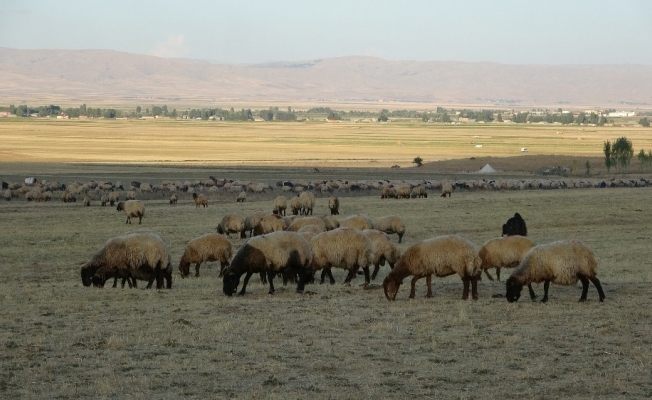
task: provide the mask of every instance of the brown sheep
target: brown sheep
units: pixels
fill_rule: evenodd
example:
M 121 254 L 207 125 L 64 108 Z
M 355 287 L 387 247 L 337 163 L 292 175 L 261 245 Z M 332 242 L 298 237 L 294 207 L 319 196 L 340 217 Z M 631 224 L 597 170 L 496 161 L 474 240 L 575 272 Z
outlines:
M 172 206 L 173 205 L 177 204 L 178 198 L 177 194 L 172 194 L 170 197 L 169 202 Z
M 338 220 L 334 217 L 330 215 L 325 215 L 320 218 L 324 221 L 326 230 L 332 230 L 340 227 L 340 224 Z
M 397 234 L 399 239 L 398 243 L 401 243 L 406 230 L 405 225 L 401 218 L 394 215 L 378 218 L 373 224 L 373 228 L 388 234 Z
M 83 200 L 83 205 L 86 206 L 91 206 L 91 198 L 89 196 L 85 196 Z
M 384 266 L 386 261 L 388 263 L 391 269 L 393 269 L 395 264 L 401 256 L 400 251 L 390 240 L 388 235 L 381 231 L 374 229 L 367 229 L 362 232 L 371 241 L 372 246 L 374 270 L 371 276 L 371 280 L 375 280 L 376 277 L 379 271 L 380 266 Z
M 316 225 L 320 227 L 324 231 L 326 230 L 324 221 L 318 217 L 305 217 L 301 218 L 298 218 L 289 225 L 287 229 L 289 231 L 297 231 L 303 227 L 307 225 Z
M 131 224 L 131 217 L 139 217 L 139 226 L 145 213 L 145 209 L 144 205 L 141 201 L 137 200 L 129 200 L 124 202 L 118 202 L 117 207 L 117 211 L 123 211 L 127 216 L 126 224 Z
M 535 245 L 532 241 L 525 237 L 519 236 L 507 236 L 505 237 L 497 238 L 487 241 L 479 251 L 479 255 L 482 260 L 482 268 L 489 279 L 493 281 L 493 277 L 489 274 L 488 269 L 492 268 L 496 268 L 497 281 L 500 281 L 500 268 L 514 268 L 519 265 L 526 253 Z
M 339 228 L 334 230 L 323 232 L 313 237 L 310 242 L 313 256 L 313 260 L 310 266 L 311 270 L 316 271 L 322 269 L 322 274 L 321 283 L 323 283 L 326 275 L 329 276 L 331 285 L 336 283 L 331 272 L 331 268 L 342 268 L 348 270 L 347 278 L 345 279 L 345 283 L 349 283 L 356 275 L 357 269 L 362 268 L 365 275 L 365 283 L 370 283 L 369 267 L 373 262 L 373 258 L 372 245 L 368 238 L 359 230 L 354 228 Z
M 447 196 L 450 198 L 452 194 L 453 188 L 451 184 L 449 183 L 443 183 L 442 186 L 442 193 L 441 197 L 445 197 L 444 198 Z
M 255 213 L 246 217 L 244 221 L 244 228 L 241 234 L 241 238 L 246 238 L 246 233 L 249 232 L 249 237 L 253 237 L 253 231 L 255 227 L 259 222 L 266 214 L 266 213 L 259 211 Z
M 346 218 L 340 222 L 340 227 L 345 227 L 354 228 L 362 231 L 366 229 L 373 229 L 374 227 L 373 223 L 370 218 L 362 214 L 354 215 Z
M 278 215 L 274 214 L 263 216 L 258 223 L 254 228 L 253 233 L 254 236 L 257 236 L 277 231 L 281 231 L 286 229 L 287 227 L 285 220 Z
M 287 202 L 287 198 L 284 196 L 278 196 L 274 201 L 274 206 L 273 210 L 280 215 L 285 216 L 286 214 Z
M 236 233 L 237 235 L 241 235 L 241 233 L 244 229 L 244 219 L 237 214 L 230 214 L 223 217 L 223 218 L 216 228 L 218 234 L 226 234 L 229 238 L 231 233 Z
M 410 298 L 415 298 L 415 284 L 421 277 L 426 277 L 428 289 L 426 298 L 432 297 L 431 278 L 433 274 L 438 277 L 443 277 L 455 274 L 460 276 L 464 284 L 462 299 L 468 299 L 470 283 L 472 287 L 472 296 L 474 300 L 478 298 L 477 287 L 477 281 L 481 273 L 481 260 L 474 245 L 468 240 L 456 235 L 445 235 L 421 241 L 409 247 L 397 262 L 383 282 L 384 292 L 389 301 L 395 300 L 399 288 L 403 280 L 408 276 L 412 275 Z
M 194 263 L 196 272 L 195 277 L 199 277 L 200 265 L 204 262 L 209 262 L 220 261 L 220 277 L 223 275 L 224 268 L 228 267 L 231 256 L 233 251 L 231 243 L 222 235 L 215 233 L 209 233 L 194 239 L 187 245 L 178 267 L 183 279 L 190 274 L 190 265 Z
M 298 196 L 294 196 L 290 201 L 290 206 L 292 214 L 293 215 L 298 215 L 301 211 L 302 207 L 301 206 L 301 202 Z
M 207 207 L 208 205 L 208 200 L 203 194 L 197 195 L 197 193 L 193 193 L 193 199 L 196 206 L 196 208 L 202 207 L 200 206 Z
M 329 199 L 328 206 L 332 215 L 339 215 L 339 204 L 340 206 L 339 198 L 336 196 L 331 196 Z
M 396 198 L 401 199 L 409 199 L 411 194 L 410 187 L 408 186 L 401 186 L 396 189 Z
M 106 195 L 102 195 L 100 200 L 101 204 L 102 207 L 106 206 L 106 205 L 108 202 L 108 196 Z
M 246 193 L 245 191 L 241 191 L 238 195 L 236 199 L 236 202 L 245 202 L 246 200 Z

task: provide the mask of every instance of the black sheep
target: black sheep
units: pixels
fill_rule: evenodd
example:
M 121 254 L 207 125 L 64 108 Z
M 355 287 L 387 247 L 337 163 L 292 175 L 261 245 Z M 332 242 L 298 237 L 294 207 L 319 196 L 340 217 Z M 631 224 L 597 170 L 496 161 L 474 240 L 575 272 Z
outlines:
M 502 236 L 515 236 L 513 235 L 527 236 L 527 229 L 526 224 L 524 220 L 519 213 L 515 213 L 513 217 L 508 219 L 506 223 L 502 227 Z

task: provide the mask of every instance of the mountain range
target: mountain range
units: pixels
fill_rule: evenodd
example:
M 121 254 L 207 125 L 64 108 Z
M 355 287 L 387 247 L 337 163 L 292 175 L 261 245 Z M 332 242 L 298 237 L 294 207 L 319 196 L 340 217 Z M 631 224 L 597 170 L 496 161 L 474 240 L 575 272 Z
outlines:
M 279 62 L 263 64 L 227 64 L 188 59 L 173 59 L 107 50 L 29 50 L 0 48 L 0 102 L 6 103 L 39 105 L 51 102 L 101 104 L 165 104 L 192 105 L 275 103 L 279 105 L 333 103 L 354 103 L 383 104 L 384 108 L 399 109 L 404 104 L 428 104 L 511 108 L 544 106 L 553 107 L 612 107 L 620 109 L 652 109 L 652 65 L 615 64 L 611 65 L 516 65 L 487 62 L 425 61 L 395 61 L 363 56 L 353 56 L 291 62 Z

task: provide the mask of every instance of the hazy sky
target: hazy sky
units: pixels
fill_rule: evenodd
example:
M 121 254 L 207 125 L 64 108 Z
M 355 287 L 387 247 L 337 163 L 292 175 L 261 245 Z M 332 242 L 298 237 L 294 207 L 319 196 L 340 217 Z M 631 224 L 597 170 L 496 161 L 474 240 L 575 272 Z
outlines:
M 352 55 L 368 55 L 393 60 L 427 60 L 492 61 L 511 64 L 586 64 L 625 63 L 652 64 L 652 0 L 621 0 L 617 1 L 573 0 L 410 1 L 370 0 L 285 0 L 267 1 L 243 0 L 215 1 L 191 0 L 175 2 L 141 0 L 137 1 L 64 1 L 30 0 L 2 2 L 0 6 L 0 47 L 31 49 L 109 49 L 133 53 L 212 60 L 231 63 L 252 63 L 323 58 Z

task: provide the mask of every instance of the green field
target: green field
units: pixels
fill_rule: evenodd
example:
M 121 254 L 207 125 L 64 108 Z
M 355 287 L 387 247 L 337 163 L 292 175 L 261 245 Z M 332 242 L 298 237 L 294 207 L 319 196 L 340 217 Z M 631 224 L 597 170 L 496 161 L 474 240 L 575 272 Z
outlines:
M 168 204 L 166 196 L 145 196 L 146 214 L 142 225 L 125 225 L 125 216 L 114 208 L 59 202 L 33 203 L 18 199 L 0 203 L 0 301 L 2 305 L 0 380 L 0 398 L 180 398 L 439 398 L 640 398 L 652 396 L 650 320 L 652 269 L 650 249 L 652 214 L 649 200 L 652 188 L 633 188 L 501 191 L 455 191 L 449 200 L 431 193 L 427 199 L 382 200 L 375 194 L 340 193 L 341 218 L 362 212 L 373 218 L 393 214 L 403 217 L 408 231 L 399 247 L 403 251 L 417 241 L 443 234 L 459 233 L 478 245 L 500 235 L 503 222 L 517 211 L 526 219 L 530 238 L 538 244 L 571 237 L 581 240 L 594 250 L 606 300 L 601 304 L 592 285 L 586 303 L 577 303 L 581 288 L 551 285 L 549 303 L 530 302 L 526 295 L 514 305 L 492 295 L 505 293 L 504 282 L 483 280 L 479 285 L 480 300 L 461 301 L 462 283 L 459 277 L 433 278 L 434 298 L 425 299 L 425 280 L 419 281 L 416 300 L 408 300 L 409 279 L 401 286 L 395 303 L 386 301 L 381 284 L 389 269 L 385 266 L 372 286 L 364 289 L 361 275 L 345 286 L 343 270 L 335 270 L 336 285 L 309 285 L 303 296 L 278 282 L 276 295 L 267 295 L 267 287 L 252 277 L 246 297 L 224 297 L 217 263 L 204 264 L 200 278 L 181 279 L 175 269 L 188 241 L 213 230 L 223 215 L 235 212 L 245 216 L 259 210 L 268 211 L 278 191 L 249 197 L 246 203 L 235 203 L 235 194 L 212 195 L 208 208 L 196 208 L 186 193 L 175 207 Z M 273 158 L 256 153 L 242 165 L 230 158 L 239 151 L 194 156 L 190 139 L 182 158 L 194 158 L 190 163 L 172 162 L 172 145 L 152 146 L 145 159 L 114 159 L 120 151 L 105 151 L 107 160 L 69 159 L 76 154 L 102 154 L 105 149 L 138 149 L 112 135 L 100 141 L 91 129 L 123 126 L 118 122 L 90 123 L 89 132 L 79 124 L 0 124 L 3 157 L 0 169 L 2 180 L 17 181 L 26 176 L 58 181 L 93 180 L 160 182 L 167 179 L 205 179 L 207 175 L 270 182 L 285 179 L 451 179 L 466 175 L 443 168 L 369 168 L 368 156 L 350 154 L 366 168 L 356 168 L 317 157 L 318 173 L 307 162 L 256 166 L 254 160 Z M 109 237 L 140 230 L 159 232 L 169 246 L 175 267 L 172 290 L 89 288 L 81 286 L 80 268 Z M 642 131 L 591 131 L 598 148 L 574 153 L 572 144 L 589 142 L 547 130 L 532 130 L 534 136 L 562 141 L 559 154 L 600 158 L 600 141 L 626 135 L 638 146 L 651 147 Z M 165 125 L 177 136 L 216 129 L 223 125 Z M 443 158 L 467 157 L 465 139 L 474 132 L 450 130 L 451 137 L 460 132 L 459 144 Z M 293 131 L 292 145 L 311 147 L 311 137 L 303 137 L 286 126 L 273 124 L 274 129 Z M 514 160 L 511 175 L 531 177 L 526 157 L 521 168 Z M 400 160 L 383 159 L 382 164 L 411 164 L 419 145 Z M 142 140 L 156 143 L 159 125 L 147 125 Z M 327 197 L 318 197 L 315 215 L 327 214 Z M 337 126 L 327 133 L 350 135 L 357 126 Z M 23 142 L 4 141 L 22 130 L 32 129 Z M 477 132 L 496 138 L 511 135 L 482 127 Z M 232 138 L 250 129 L 246 124 L 232 125 Z M 386 136 L 390 127 L 369 128 L 372 134 Z M 361 144 L 357 154 L 372 154 L 371 148 Z M 415 138 L 420 128 L 404 126 Z M 132 136 L 139 125 L 125 125 Z M 236 250 L 245 240 L 232 238 Z M 34 154 L 35 159 L 21 160 L 22 154 Z M 56 135 L 80 137 L 70 142 Z M 449 131 L 441 128 L 442 143 Z M 516 139 L 503 140 L 516 147 Z M 242 141 L 246 149 L 253 138 Z M 539 296 L 544 288 L 534 285 Z M 485 153 L 481 157 L 506 155 Z

